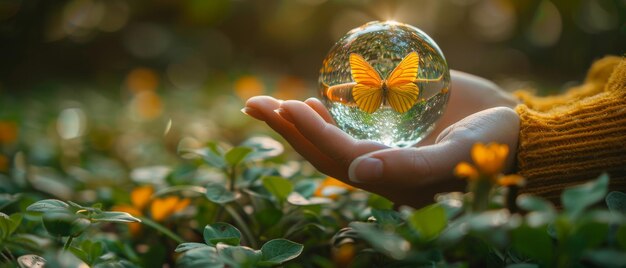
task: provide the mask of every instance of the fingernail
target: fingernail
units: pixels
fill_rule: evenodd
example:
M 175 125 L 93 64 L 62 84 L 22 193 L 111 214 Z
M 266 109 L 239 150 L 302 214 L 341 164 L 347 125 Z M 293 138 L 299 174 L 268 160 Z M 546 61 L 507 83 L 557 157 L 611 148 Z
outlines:
M 376 158 L 369 158 L 358 158 L 353 161 L 349 168 L 349 179 L 353 182 L 367 182 L 374 181 L 378 179 L 382 176 L 383 169 L 383 165 L 382 161 Z
M 251 107 L 245 107 L 240 110 L 243 114 L 244 114 L 248 115 L 256 119 L 260 120 L 264 120 L 264 117 L 262 113 L 256 109 Z
M 278 114 L 283 118 L 288 121 L 292 123 L 294 123 L 294 120 L 290 113 L 285 109 L 283 108 L 279 108 L 274 110 L 274 112 Z

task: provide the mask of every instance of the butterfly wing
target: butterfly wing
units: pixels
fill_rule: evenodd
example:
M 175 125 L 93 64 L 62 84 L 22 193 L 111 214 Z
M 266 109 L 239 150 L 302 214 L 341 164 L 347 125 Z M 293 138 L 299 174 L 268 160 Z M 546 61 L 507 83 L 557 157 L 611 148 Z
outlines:
M 386 80 L 386 84 L 388 88 L 387 96 L 387 100 L 390 106 L 396 111 L 400 113 L 403 113 L 407 111 L 417 102 L 419 94 L 419 88 L 414 82 L 417 77 L 419 62 L 419 55 L 415 52 L 411 52 L 402 60 L 390 74 Z
M 380 107 L 383 99 L 382 80 L 376 70 L 360 55 L 353 53 L 350 56 L 351 75 L 356 84 L 352 89 L 352 95 L 358 107 L 362 110 L 368 113 L 372 113 Z

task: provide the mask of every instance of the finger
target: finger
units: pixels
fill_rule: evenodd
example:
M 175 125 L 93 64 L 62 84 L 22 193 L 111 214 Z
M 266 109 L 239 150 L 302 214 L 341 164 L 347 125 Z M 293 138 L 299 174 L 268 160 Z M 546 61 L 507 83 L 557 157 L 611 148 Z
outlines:
M 509 163 L 512 163 L 519 129 L 519 118 L 513 110 L 503 107 L 497 107 L 474 114 L 452 126 L 439 141 L 437 144 L 417 148 L 391 149 L 374 152 L 357 158 L 350 166 L 349 173 L 350 179 L 357 182 L 402 184 L 409 185 L 428 185 L 446 179 L 453 179 L 453 170 L 460 161 L 470 161 L 470 150 L 475 142 L 495 142 L 508 144 L 512 152 L 509 156 Z
M 511 107 L 515 106 L 511 97 L 492 82 L 483 78 L 470 74 L 454 70 L 450 70 L 451 81 L 448 104 L 441 117 L 436 123 L 432 132 L 419 143 L 420 146 L 431 145 L 435 143 L 436 139 L 442 131 L 457 122 L 474 113 L 496 106 L 504 106 Z
M 308 105 L 321 116 L 324 120 L 325 121 L 330 124 L 336 125 L 335 121 L 334 120 L 330 114 L 328 110 L 322 102 L 316 98 L 310 98 L 304 101 Z
M 300 133 L 325 155 L 336 161 L 347 169 L 352 160 L 360 155 L 373 151 L 388 148 L 387 146 L 371 141 L 360 141 L 353 138 L 335 126 L 326 122 L 322 117 L 309 106 L 302 102 L 296 101 L 286 101 L 281 104 L 282 111 L 286 119 L 293 123 Z
M 301 134 L 292 124 L 273 111 L 280 107 L 280 101 L 268 96 L 258 96 L 250 99 L 246 102 L 245 112 L 252 116 L 263 121 L 274 130 L 278 133 L 302 156 L 314 165 L 319 170 L 331 176 L 340 176 L 334 166 L 334 161 L 323 154 L 305 138 Z

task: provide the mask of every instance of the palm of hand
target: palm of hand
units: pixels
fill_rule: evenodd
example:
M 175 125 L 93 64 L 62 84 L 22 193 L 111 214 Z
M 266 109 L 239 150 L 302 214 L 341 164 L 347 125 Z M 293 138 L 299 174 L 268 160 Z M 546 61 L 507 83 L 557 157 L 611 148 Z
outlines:
M 315 166 L 319 171 L 360 188 L 382 195 L 399 204 L 418 206 L 432 202 L 433 193 L 462 189 L 462 181 L 454 179 L 453 172 L 455 165 L 461 161 L 470 161 L 470 147 L 477 142 L 495 142 L 507 144 L 512 151 L 507 162 L 507 167 L 511 169 L 517 143 L 519 128 L 519 118 L 511 108 L 517 104 L 513 98 L 499 89 L 496 85 L 480 78 L 459 72 L 452 72 L 452 90 L 448 106 L 434 131 L 416 147 L 406 148 L 391 148 L 372 141 L 356 140 L 333 125 L 333 121 L 323 104 L 318 99 L 310 99 L 304 102 L 296 101 L 281 101 L 266 96 L 252 97 L 246 104 L 245 113 L 265 122 L 287 140 L 295 150 Z

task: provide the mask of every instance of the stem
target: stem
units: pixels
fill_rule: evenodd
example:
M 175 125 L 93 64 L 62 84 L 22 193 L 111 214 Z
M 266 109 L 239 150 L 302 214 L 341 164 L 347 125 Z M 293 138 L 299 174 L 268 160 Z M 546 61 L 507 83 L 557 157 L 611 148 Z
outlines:
M 179 243 L 184 243 L 185 241 L 180 237 L 174 233 L 172 232 L 167 228 L 156 222 L 148 218 L 143 217 L 139 217 L 144 224 L 160 232 L 171 239 Z
M 74 238 L 74 236 L 69 236 L 67 240 L 64 245 L 63 250 L 63 251 L 67 251 L 69 249 Z
M 9 249 L 5 247 L 5 250 L 6 252 L 12 260 L 13 260 L 17 259 L 15 257 Z
M 8 263 L 12 263 L 12 260 L 1 251 L 0 250 L 0 254 L 7 262 Z
M 258 244 L 247 225 L 236 211 L 228 204 L 225 204 L 225 209 L 237 224 L 239 227 L 243 232 L 246 238 L 246 239 L 252 248 L 257 248 Z
M 230 171 L 228 175 L 229 175 L 229 189 L 231 192 L 235 191 L 235 187 L 236 173 L 236 166 L 232 165 L 234 166 L 231 166 Z
M 484 211 L 488 208 L 489 202 L 490 193 L 492 185 L 488 178 L 479 178 L 478 181 L 474 182 L 473 188 L 473 197 L 472 212 L 480 212 Z
M 509 186 L 508 189 L 506 205 L 510 212 L 513 213 L 517 212 L 518 210 L 516 203 L 516 199 L 518 192 L 518 187 L 516 186 Z

